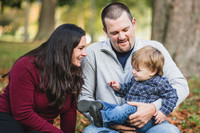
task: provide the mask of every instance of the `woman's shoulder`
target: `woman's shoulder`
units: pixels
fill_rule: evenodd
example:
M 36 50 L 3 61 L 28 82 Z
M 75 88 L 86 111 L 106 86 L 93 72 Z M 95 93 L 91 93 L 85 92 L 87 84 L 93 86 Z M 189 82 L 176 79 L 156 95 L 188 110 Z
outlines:
M 23 57 L 18 60 L 17 61 L 11 69 L 9 73 L 9 77 L 12 78 L 16 78 L 20 79 L 27 80 L 31 78 L 32 79 L 34 79 L 34 81 L 38 81 L 38 76 L 39 74 L 37 69 L 34 64 L 35 58 L 33 57 Z
M 29 69 L 33 69 L 34 65 L 35 57 L 23 56 L 25 57 L 23 57 L 18 60 L 17 61 L 13 66 L 11 70 L 12 72 L 13 68 L 15 71 L 16 69 L 23 70 L 26 68 Z

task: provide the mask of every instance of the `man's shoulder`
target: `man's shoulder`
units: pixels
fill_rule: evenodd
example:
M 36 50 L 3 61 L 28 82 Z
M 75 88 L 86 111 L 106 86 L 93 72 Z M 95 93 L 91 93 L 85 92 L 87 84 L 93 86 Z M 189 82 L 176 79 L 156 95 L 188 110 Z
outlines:
M 93 43 L 87 46 L 86 50 L 88 51 L 86 52 L 90 52 L 93 53 L 91 52 L 97 53 L 102 51 L 100 50 L 107 48 L 110 44 L 109 45 L 108 40 L 104 41 L 101 41 Z
M 140 49 L 141 48 L 149 45 L 161 51 L 161 52 L 165 50 L 165 48 L 163 44 L 158 41 L 154 40 L 148 40 L 137 38 L 136 41 L 137 39 L 136 44 L 136 50 Z
M 96 48 L 94 49 L 101 48 L 102 47 L 104 43 L 107 43 L 104 41 L 98 41 L 100 42 L 95 42 L 88 45 L 87 49 L 93 49 Z
M 155 40 L 147 40 L 139 38 L 137 38 L 137 42 L 138 44 L 143 46 L 150 45 L 155 47 L 158 46 L 163 45 L 163 44 Z

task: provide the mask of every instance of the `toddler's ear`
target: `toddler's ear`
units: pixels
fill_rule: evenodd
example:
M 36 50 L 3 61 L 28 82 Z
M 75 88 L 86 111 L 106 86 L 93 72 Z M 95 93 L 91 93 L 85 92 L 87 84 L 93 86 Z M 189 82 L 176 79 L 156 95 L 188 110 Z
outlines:
M 157 69 L 155 68 L 156 69 L 152 70 L 149 76 L 152 77 L 157 73 Z

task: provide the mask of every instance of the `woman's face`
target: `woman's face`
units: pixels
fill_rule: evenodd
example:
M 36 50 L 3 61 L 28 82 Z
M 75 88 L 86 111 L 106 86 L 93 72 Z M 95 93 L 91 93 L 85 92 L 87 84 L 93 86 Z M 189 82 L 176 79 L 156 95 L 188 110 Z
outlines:
M 86 56 L 87 56 L 86 49 L 86 36 L 82 36 L 82 37 L 79 44 L 78 45 L 78 46 L 73 49 L 72 58 L 72 64 L 75 66 L 80 67 L 82 58 Z

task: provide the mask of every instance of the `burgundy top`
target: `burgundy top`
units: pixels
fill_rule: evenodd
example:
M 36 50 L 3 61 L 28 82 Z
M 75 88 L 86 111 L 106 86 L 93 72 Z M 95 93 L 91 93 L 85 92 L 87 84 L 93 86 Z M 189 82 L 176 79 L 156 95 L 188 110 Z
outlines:
M 9 74 L 9 82 L 3 94 L 0 95 L 0 112 L 7 112 L 13 115 L 14 118 L 18 121 L 26 128 L 30 130 L 35 130 L 44 132 L 55 133 L 75 133 L 76 117 L 76 105 L 70 106 L 71 102 L 70 95 L 68 98 L 64 107 L 60 108 L 53 108 L 48 106 L 49 103 L 45 93 L 41 92 L 40 90 L 36 89 L 39 84 L 39 73 L 33 63 L 35 57 L 23 57 L 17 62 L 11 70 Z M 61 120 L 60 124 L 61 130 L 52 125 L 54 120 L 59 114 Z

